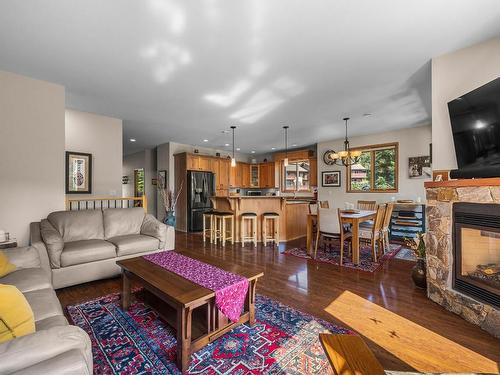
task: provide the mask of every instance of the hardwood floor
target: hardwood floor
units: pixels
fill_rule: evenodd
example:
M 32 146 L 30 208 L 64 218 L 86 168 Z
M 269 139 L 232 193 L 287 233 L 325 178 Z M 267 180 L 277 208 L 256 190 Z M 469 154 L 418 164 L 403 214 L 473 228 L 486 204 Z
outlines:
M 220 263 L 259 267 L 263 270 L 264 276 L 257 285 L 257 293 L 266 295 L 305 312 L 357 331 L 365 340 L 385 369 L 403 371 L 440 372 L 476 372 L 499 373 L 500 351 L 500 341 L 479 328 L 429 300 L 424 291 L 414 287 L 409 273 L 414 263 L 394 258 L 385 263 L 382 269 L 374 273 L 361 272 L 282 254 L 275 248 L 263 248 L 260 244 L 256 249 L 250 246 L 227 245 L 225 249 L 208 244 L 204 246 L 199 235 L 176 233 L 176 249 L 184 254 L 216 265 Z M 80 302 L 121 290 L 119 279 L 109 279 L 62 289 L 56 292 L 63 306 Z M 305 246 L 305 238 L 281 245 L 281 251 L 286 247 Z

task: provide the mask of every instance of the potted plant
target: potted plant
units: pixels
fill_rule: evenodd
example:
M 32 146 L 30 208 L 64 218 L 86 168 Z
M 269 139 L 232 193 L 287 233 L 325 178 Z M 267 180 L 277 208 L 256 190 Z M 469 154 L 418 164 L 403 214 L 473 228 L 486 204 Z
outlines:
M 166 186 L 165 187 L 164 179 L 158 177 L 157 187 L 161 197 L 166 213 L 165 217 L 163 221 L 166 225 L 175 227 L 176 220 L 175 215 L 175 207 L 176 205 L 183 187 L 183 183 L 182 182 L 179 189 L 176 195 L 175 193 Z
M 419 232 L 415 238 L 405 240 L 407 246 L 412 249 L 415 254 L 417 258 L 417 264 L 413 267 L 411 275 L 415 285 L 420 288 L 424 289 L 427 287 L 426 276 L 426 251 L 425 234 L 420 232 Z

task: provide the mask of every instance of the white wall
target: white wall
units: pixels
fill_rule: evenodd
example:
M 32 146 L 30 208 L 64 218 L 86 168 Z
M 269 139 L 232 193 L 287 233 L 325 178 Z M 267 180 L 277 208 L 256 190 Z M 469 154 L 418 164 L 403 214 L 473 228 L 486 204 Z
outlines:
M 134 197 L 134 170 L 139 169 L 144 169 L 145 177 L 145 192 L 148 204 L 148 212 L 156 216 L 157 208 L 157 200 L 156 195 L 157 191 L 156 187 L 152 183 L 152 179 L 156 177 L 156 149 L 149 149 L 125 156 L 124 155 L 123 162 L 122 175 L 130 177 L 128 184 L 122 184 L 122 196 L 127 197 Z
M 65 90 L 62 86 L 0 71 L 0 194 L 2 201 L 0 212 L 0 228 L 9 232 L 18 239 L 19 245 L 27 245 L 29 240 L 29 223 L 46 217 L 50 212 L 64 209 L 64 158 L 65 136 L 64 116 L 65 108 Z
M 485 84 L 494 79 L 500 77 L 500 37 L 437 57 L 432 60 L 432 127 L 433 169 L 456 169 L 457 165 L 447 104 L 450 101 Z
M 93 158 L 92 167 L 92 196 L 120 196 L 122 189 L 121 179 L 122 175 L 123 142 L 122 135 L 122 120 L 74 110 L 66 110 L 65 119 L 66 139 L 65 143 L 66 151 L 73 151 L 78 152 L 91 153 Z M 71 194 L 71 198 L 75 198 L 81 196 L 88 196 L 88 194 L 81 195 Z
M 425 201 L 424 179 L 410 179 L 408 176 L 408 158 L 415 156 L 425 156 L 429 155 L 429 145 L 431 141 L 431 126 L 425 126 L 369 135 L 354 137 L 349 137 L 351 147 L 355 147 L 395 142 L 399 142 L 399 193 L 346 193 L 346 168 L 337 166 L 328 166 L 322 160 L 324 152 L 330 149 L 338 151 L 343 149 L 343 139 L 333 141 L 318 143 L 318 196 L 320 200 L 328 200 L 332 208 L 344 207 L 344 202 L 356 203 L 357 200 L 375 200 L 379 202 L 385 202 L 390 201 L 393 196 L 397 199 L 415 199 L 420 196 Z M 321 187 L 322 178 L 322 171 L 334 171 L 341 170 L 341 187 Z

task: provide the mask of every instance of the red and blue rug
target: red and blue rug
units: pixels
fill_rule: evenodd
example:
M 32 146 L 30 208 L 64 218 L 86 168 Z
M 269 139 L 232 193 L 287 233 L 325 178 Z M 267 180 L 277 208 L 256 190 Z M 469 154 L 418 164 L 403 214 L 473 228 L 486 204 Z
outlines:
M 241 325 L 199 351 L 193 354 L 188 374 L 330 374 L 331 370 L 318 338 L 319 333 L 326 332 L 351 335 L 351 331 L 291 308 L 267 297 L 258 295 L 256 299 L 256 323 L 253 327 Z M 149 307 L 142 302 L 137 294 L 136 301 L 127 312 L 121 311 L 118 294 L 113 294 L 67 308 L 72 322 L 86 331 L 91 338 L 94 362 L 94 374 L 181 374 L 175 364 L 176 354 L 176 339 L 175 330 L 168 325 Z
M 392 258 L 400 251 L 402 247 L 401 245 L 391 244 L 391 250 L 386 253 L 375 262 L 373 262 L 371 247 L 365 246 L 360 247 L 360 261 L 357 265 L 352 262 L 352 258 L 347 255 L 347 243 L 344 249 L 343 265 L 342 266 L 344 267 L 367 272 L 374 272 L 380 268 L 385 261 Z M 318 247 L 317 255 L 315 259 L 316 261 L 338 265 L 340 264 L 340 244 L 333 244 L 325 246 Z M 287 249 L 282 254 L 291 255 L 306 259 L 313 259 L 307 252 L 306 247 L 299 247 L 295 248 Z

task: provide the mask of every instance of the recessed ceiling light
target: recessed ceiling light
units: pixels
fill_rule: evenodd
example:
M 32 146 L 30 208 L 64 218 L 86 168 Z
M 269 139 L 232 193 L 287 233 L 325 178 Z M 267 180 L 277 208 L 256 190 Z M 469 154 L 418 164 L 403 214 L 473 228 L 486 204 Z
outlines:
M 254 154 L 255 152 L 255 150 L 252 150 L 251 153 Z
M 240 148 L 236 148 L 237 151 L 240 151 Z
M 369 117 L 373 115 L 370 113 L 364 113 L 363 116 L 365 117 Z
M 229 130 L 222 130 L 221 133 L 225 134 L 229 133 Z
M 271 150 L 275 150 L 277 148 L 273 147 L 272 146 Z
M 226 143 L 224 146 L 227 147 L 231 144 Z
M 208 139 L 203 139 L 203 142 L 208 142 Z
M 296 144 L 292 144 L 292 147 L 296 147 L 298 145 Z
M 130 138 L 130 142 L 136 142 L 136 139 L 134 138 Z

